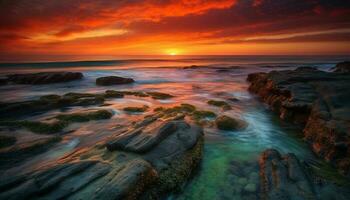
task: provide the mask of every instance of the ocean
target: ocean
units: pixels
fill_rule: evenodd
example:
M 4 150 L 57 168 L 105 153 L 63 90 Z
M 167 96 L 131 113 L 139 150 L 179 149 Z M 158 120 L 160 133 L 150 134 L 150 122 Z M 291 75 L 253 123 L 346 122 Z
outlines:
M 109 60 L 105 61 L 73 61 L 29 63 L 0 63 L 0 76 L 13 73 L 22 73 L 48 71 L 81 71 L 84 75 L 83 80 L 47 85 L 8 85 L 0 87 L 1 102 L 9 102 L 36 99 L 43 95 L 54 94 L 61 95 L 70 92 L 81 92 L 98 93 L 106 90 L 153 91 L 171 94 L 176 97 L 169 100 L 159 100 L 129 96 L 122 99 L 114 99 L 108 100 L 103 108 L 112 110 L 114 114 L 112 120 L 74 124 L 68 128 L 73 132 L 63 136 L 63 140 L 47 151 L 27 161 L 15 168 L 9 169 L 7 173 L 16 173 L 29 170 L 46 162 L 53 161 L 78 149 L 91 146 L 109 135 L 112 126 L 127 126 L 130 122 L 139 120 L 151 113 L 153 109 L 160 106 L 169 107 L 183 103 L 191 104 L 202 110 L 209 110 L 221 115 L 226 115 L 242 119 L 248 124 L 248 128 L 237 131 L 221 131 L 214 128 L 205 128 L 205 139 L 203 160 L 197 172 L 191 180 L 184 185 L 180 193 L 169 195 L 169 199 L 235 199 L 258 198 L 259 183 L 258 158 L 261 152 L 268 148 L 274 148 L 284 153 L 292 152 L 304 161 L 323 162 L 316 158 L 304 141 L 299 136 L 301 132 L 301 128 L 282 121 L 264 104 L 254 95 L 248 92 L 248 85 L 246 78 L 249 73 L 291 69 L 301 66 L 312 66 L 328 72 L 338 62 L 350 60 L 350 56 L 175 56 L 171 57 L 149 57 Z M 127 85 L 107 86 L 96 86 L 95 79 L 99 77 L 112 75 L 133 78 L 136 83 Z M 100 107 L 74 107 L 64 110 L 56 110 L 38 115 L 28 116 L 26 120 L 36 120 L 49 118 L 58 114 L 66 113 L 90 109 L 100 109 Z M 207 101 L 212 99 L 226 101 L 233 98 L 239 101 L 230 102 L 231 110 L 224 111 L 219 108 L 208 105 Z M 132 114 L 124 112 L 122 108 L 126 106 L 143 106 L 148 105 L 151 109 L 141 114 Z M 253 188 L 253 192 L 247 193 L 244 189 L 249 182 Z M 239 173 L 233 169 L 239 168 Z

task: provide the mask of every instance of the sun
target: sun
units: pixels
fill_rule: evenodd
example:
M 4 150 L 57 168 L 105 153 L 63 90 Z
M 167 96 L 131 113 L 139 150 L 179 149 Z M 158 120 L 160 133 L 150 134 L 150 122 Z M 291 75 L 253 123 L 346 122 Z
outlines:
M 181 50 L 175 49 L 167 49 L 165 52 L 166 54 L 170 56 L 174 56 L 179 55 L 180 51 Z

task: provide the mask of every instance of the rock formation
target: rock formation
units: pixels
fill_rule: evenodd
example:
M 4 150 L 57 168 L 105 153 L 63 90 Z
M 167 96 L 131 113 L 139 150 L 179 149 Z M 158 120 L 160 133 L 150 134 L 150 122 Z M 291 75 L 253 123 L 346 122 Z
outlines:
M 321 166 L 314 166 L 300 161 L 294 154 L 290 153 L 282 155 L 275 149 L 266 149 L 261 155 L 259 160 L 260 170 L 260 199 L 265 200 L 288 200 L 292 199 L 313 200 L 324 200 L 333 199 L 344 200 L 348 199 L 349 193 L 349 187 L 347 184 L 343 185 L 338 185 L 328 179 L 323 178 L 324 174 L 316 173 L 315 168 L 319 169 Z
M 126 78 L 115 76 L 109 76 L 105 77 L 101 77 L 96 79 L 96 85 L 105 86 L 115 85 L 122 84 L 126 84 L 133 83 L 134 81 L 134 80 L 130 78 Z
M 350 62 L 348 61 L 343 62 L 339 63 L 333 68 L 334 72 L 347 73 L 349 73 L 350 71 Z
M 77 80 L 79 80 L 83 78 L 83 74 L 79 72 L 40 72 L 40 73 L 20 74 L 15 74 L 7 75 L 7 82 L 9 83 L 24 84 L 30 84 L 34 85 L 43 84 L 51 84 L 56 83 L 67 82 Z
M 85 149 L 79 149 L 74 152 L 63 157 L 56 161 L 39 167 L 27 172 L 12 174 L 3 173 L 0 178 L 0 199 L 87 199 L 138 199 L 142 198 L 149 199 L 157 199 L 170 192 L 178 189 L 189 177 L 201 159 L 203 144 L 203 136 L 202 129 L 194 125 L 191 125 L 184 121 L 178 121 L 171 119 L 166 121 L 145 119 L 141 126 L 137 125 L 124 129 L 119 129 L 108 138 L 92 147 Z
M 248 80 L 250 84 L 249 90 L 259 95 L 263 101 L 270 105 L 271 109 L 279 114 L 280 118 L 304 125 L 304 131 L 305 140 L 309 142 L 314 152 L 328 161 L 338 168 L 344 174 L 349 175 L 350 169 L 350 96 L 349 87 L 350 89 L 350 75 L 347 73 L 332 73 L 316 70 L 318 69 L 307 67 L 302 67 L 295 70 L 274 71 L 267 73 L 256 73 L 248 75 Z

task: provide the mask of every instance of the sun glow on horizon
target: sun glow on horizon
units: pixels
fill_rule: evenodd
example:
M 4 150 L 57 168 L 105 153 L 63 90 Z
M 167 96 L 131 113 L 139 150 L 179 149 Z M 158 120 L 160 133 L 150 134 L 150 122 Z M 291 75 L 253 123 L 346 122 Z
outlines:
M 181 52 L 179 49 L 168 49 L 164 52 L 168 55 L 171 56 L 175 56 L 181 54 L 182 50 Z

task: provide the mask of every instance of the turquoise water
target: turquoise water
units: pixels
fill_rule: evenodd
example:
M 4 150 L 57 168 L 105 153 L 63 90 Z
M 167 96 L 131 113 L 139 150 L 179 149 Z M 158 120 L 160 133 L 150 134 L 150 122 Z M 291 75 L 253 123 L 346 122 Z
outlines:
M 295 134 L 300 133 L 300 130 L 277 119 L 258 102 L 254 107 L 252 107 L 241 117 L 249 123 L 248 128 L 242 131 L 230 132 L 212 131 L 206 129 L 206 138 L 203 161 L 198 173 L 191 182 L 186 185 L 182 194 L 174 197 L 174 199 L 201 199 L 205 200 L 214 199 L 258 199 L 259 187 L 259 176 L 258 159 L 261 152 L 267 148 L 274 148 L 283 153 L 292 152 L 299 156 L 299 158 L 306 159 L 315 159 L 307 147 Z

